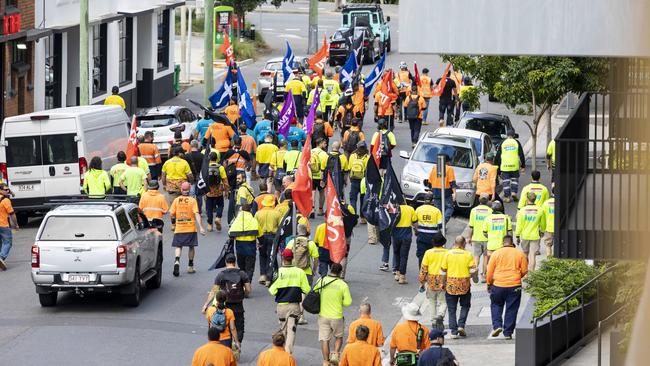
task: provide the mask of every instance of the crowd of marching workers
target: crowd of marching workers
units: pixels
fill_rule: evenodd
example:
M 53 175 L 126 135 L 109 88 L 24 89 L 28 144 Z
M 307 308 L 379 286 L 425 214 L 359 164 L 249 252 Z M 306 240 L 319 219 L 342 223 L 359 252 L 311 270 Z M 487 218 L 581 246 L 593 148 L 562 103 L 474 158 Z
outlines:
M 198 244 L 198 234 L 225 230 L 230 238 L 212 268 L 221 268 L 202 309 L 209 325 L 209 342 L 196 351 L 192 365 L 236 365 L 245 331 L 244 299 L 249 296 L 259 256 L 259 281 L 275 299 L 280 330 L 272 335 L 273 347 L 259 355 L 257 365 L 296 365 L 292 355 L 298 325 L 306 324 L 304 312 L 318 314 L 318 338 L 322 347 L 323 365 L 380 365 L 384 336 L 380 322 L 371 318 L 371 303 L 359 305 L 360 318 L 349 325 L 347 345 L 343 348 L 345 327 L 342 310 L 353 303 L 345 278 L 353 230 L 366 226 L 369 245 L 382 245 L 379 270 L 392 273 L 397 283 L 405 286 L 410 248 L 415 236 L 420 292 L 426 292 L 432 311 L 430 327 L 421 323 L 420 306 L 410 303 L 401 310 L 405 321 L 392 331 L 389 354 L 391 365 L 457 365 L 454 354 L 443 346 L 447 328 L 451 338 L 467 337 L 466 322 L 471 303 L 471 280 L 489 285 L 493 330 L 490 336 L 512 338 L 521 295 L 521 278 L 534 269 L 541 239 L 548 255 L 552 255 L 554 200 L 540 180 L 540 171 L 531 171 L 532 182 L 519 193 L 518 180 L 526 165 L 522 149 L 511 130 L 495 156 L 488 156 L 474 174 L 477 204 L 470 213 L 469 237 L 457 236 L 449 250 L 441 230 L 442 222 L 451 219 L 453 204 L 442 210 L 440 196 L 453 203 L 456 185 L 453 169 L 447 164 L 442 182 L 434 168 L 426 183 L 430 188 L 429 202 L 414 208 L 406 204 L 391 163 L 392 153 L 397 144 L 393 131 L 396 123 L 409 122 L 413 147 L 427 118 L 432 96 L 439 96 L 439 126 L 454 124 L 462 107 L 458 95 L 471 86 L 471 80 L 448 68 L 438 80 L 432 80 L 427 69 L 411 72 L 403 61 L 398 70 L 384 69 L 383 58 L 368 76 L 338 68 L 312 78 L 302 68 L 285 76 L 285 89 L 268 92 L 262 120 L 256 120 L 241 72 L 233 61 L 220 89 L 210 99 L 212 106 L 198 122 L 191 141 L 183 141 L 179 132 L 170 143 L 165 163 L 151 133 L 132 137 L 129 150 L 118 153 L 118 163 L 105 172 L 100 157 L 92 158 L 83 185 L 88 196 L 100 198 L 108 193 L 129 195 L 150 221 L 161 223 L 164 216 L 170 215 L 174 249 L 173 276 L 181 276 L 181 250 L 187 249 L 186 273 L 194 273 L 194 249 Z M 515 225 L 503 206 L 513 200 L 519 207 Z M 323 215 L 326 222 L 312 228 L 310 219 Z M 363 126 L 365 113 L 373 114 L 375 124 Z M 499 176 L 504 187 L 502 198 L 495 189 Z M 554 162 L 553 146 L 549 146 L 548 165 Z

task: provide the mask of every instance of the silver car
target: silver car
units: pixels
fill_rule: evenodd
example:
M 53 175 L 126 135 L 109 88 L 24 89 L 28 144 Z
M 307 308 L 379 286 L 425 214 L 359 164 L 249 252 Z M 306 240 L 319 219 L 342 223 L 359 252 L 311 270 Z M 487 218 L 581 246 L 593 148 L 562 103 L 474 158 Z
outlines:
M 138 136 L 142 136 L 146 132 L 151 131 L 154 135 L 154 139 L 153 143 L 157 146 L 163 159 L 168 158 L 170 142 L 174 140 L 174 135 L 175 131 L 181 131 L 183 141 L 189 142 L 192 138 L 192 134 L 195 129 L 198 118 L 189 108 L 182 106 L 161 106 L 148 109 L 136 117 L 137 131 Z
M 115 292 L 121 294 L 123 302 L 126 306 L 138 306 L 140 302 L 142 282 L 147 288 L 154 289 L 161 286 L 163 255 L 162 246 L 162 234 L 150 224 L 134 203 L 105 202 L 78 202 L 62 205 L 48 212 L 45 216 L 38 230 L 34 244 L 31 249 L 31 276 L 42 307 L 55 306 L 59 291 L 73 291 L 78 294 L 98 292 Z
M 474 203 L 476 185 L 472 181 L 474 172 L 479 163 L 484 160 L 485 154 L 495 150 L 488 134 L 470 130 L 444 127 L 432 132 L 428 132 L 423 134 L 411 154 L 405 151 L 400 151 L 400 156 L 409 160 L 402 172 L 401 181 L 402 189 L 408 204 L 417 205 L 425 202 L 424 198 L 427 192 L 424 182 L 428 177 L 436 162 L 438 154 L 444 154 L 448 155 L 455 174 L 458 187 L 456 193 L 456 207 L 462 210 L 468 210 L 472 208 Z
M 283 57 L 275 57 L 277 58 L 272 58 L 267 61 L 263 70 L 261 70 L 258 78 L 257 89 L 257 93 L 259 97 L 259 100 L 263 101 L 267 92 L 269 92 L 273 87 L 274 74 L 277 73 L 277 90 L 280 92 L 284 92 L 284 88 L 285 84 L 282 69 Z M 299 67 L 301 66 L 308 70 L 309 66 L 308 59 L 303 56 L 295 56 L 293 68 L 293 73 L 297 72 Z

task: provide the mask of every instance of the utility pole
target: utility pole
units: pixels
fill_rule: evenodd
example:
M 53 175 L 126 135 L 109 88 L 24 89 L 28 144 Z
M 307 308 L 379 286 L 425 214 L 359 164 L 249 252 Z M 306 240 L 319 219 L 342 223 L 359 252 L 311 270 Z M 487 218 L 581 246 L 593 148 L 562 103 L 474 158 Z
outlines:
M 214 0 L 205 0 L 204 23 L 204 102 L 207 106 L 209 103 L 208 98 L 214 91 L 213 64 L 214 31 L 213 22 Z
M 189 79 L 188 77 L 187 68 L 186 49 L 187 45 L 186 40 L 186 31 L 187 15 L 186 17 L 187 10 L 185 5 L 180 7 L 180 40 L 181 68 L 183 76 L 181 79 L 184 81 Z
M 80 44 L 79 59 L 79 78 L 80 94 L 79 99 L 80 105 L 89 105 L 89 97 L 90 93 L 89 88 L 89 25 L 88 0 L 80 0 L 80 36 L 79 40 Z
M 309 7 L 309 13 L 308 46 L 307 54 L 313 54 L 317 52 L 318 44 L 318 0 L 310 0 Z

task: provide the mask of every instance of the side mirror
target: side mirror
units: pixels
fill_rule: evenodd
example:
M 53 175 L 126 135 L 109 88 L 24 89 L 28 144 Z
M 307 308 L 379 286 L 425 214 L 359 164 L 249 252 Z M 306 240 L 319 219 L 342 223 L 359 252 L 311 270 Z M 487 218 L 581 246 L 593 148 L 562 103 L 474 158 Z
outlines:
M 408 159 L 410 158 L 410 156 L 408 152 L 403 150 L 402 151 L 401 149 L 399 154 L 401 158 Z
M 424 186 L 430 188 L 431 188 L 431 185 L 428 179 L 425 179 L 423 182 Z
M 386 18 L 386 22 L 390 22 L 391 18 L 392 17 L 388 16 Z

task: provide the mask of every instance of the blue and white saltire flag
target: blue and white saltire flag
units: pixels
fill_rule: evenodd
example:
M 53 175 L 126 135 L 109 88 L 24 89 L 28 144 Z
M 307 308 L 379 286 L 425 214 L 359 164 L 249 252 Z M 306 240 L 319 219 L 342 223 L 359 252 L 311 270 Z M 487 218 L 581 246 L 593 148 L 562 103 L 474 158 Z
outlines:
M 341 68 L 339 79 L 342 84 L 346 89 L 351 84 L 355 76 L 355 72 L 357 71 L 358 66 L 356 58 L 356 52 L 351 52 L 349 57 L 342 69 Z
M 250 94 L 247 90 L 247 86 L 243 77 L 243 74 L 239 68 L 237 69 L 238 79 L 239 105 L 241 118 L 243 119 L 249 129 L 253 128 L 256 122 L 256 113 L 252 101 Z
M 293 68 L 295 56 L 287 40 L 287 51 L 284 57 L 282 66 L 282 70 L 285 83 L 292 79 L 294 76 L 293 72 Z
M 219 89 L 208 98 L 211 104 L 213 109 L 218 109 L 226 107 L 229 103 L 232 98 L 232 74 L 230 66 L 228 72 L 224 81 Z
M 386 55 L 384 54 L 366 78 L 364 84 L 364 93 L 366 97 L 368 97 L 377 81 L 381 79 L 384 70 L 385 64 L 385 59 Z

